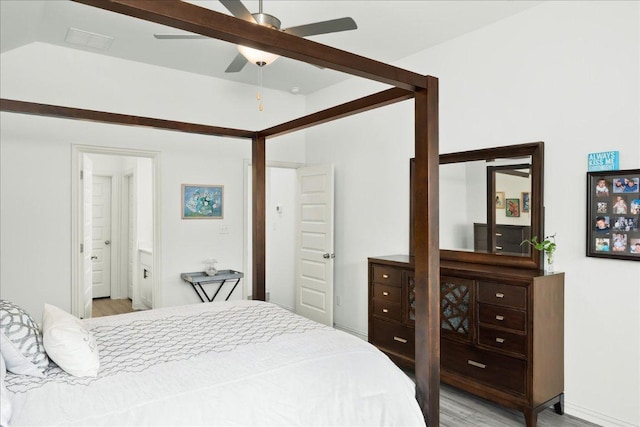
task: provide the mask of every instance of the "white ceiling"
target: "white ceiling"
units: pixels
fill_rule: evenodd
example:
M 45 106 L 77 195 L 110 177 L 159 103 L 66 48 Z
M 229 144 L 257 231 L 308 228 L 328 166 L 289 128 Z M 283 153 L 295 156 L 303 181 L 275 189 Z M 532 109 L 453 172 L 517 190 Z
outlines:
M 238 52 L 234 45 L 216 40 L 158 40 L 153 37 L 154 33 L 185 34 L 181 31 L 65 0 L 0 0 L 0 52 L 3 53 L 35 41 L 58 45 L 255 85 L 259 83 L 259 68 L 248 63 L 240 73 L 224 73 L 225 69 Z M 383 62 L 389 63 L 510 16 L 541 3 L 541 1 L 489 1 L 371 0 L 264 0 L 263 12 L 276 16 L 282 21 L 283 28 L 348 16 L 352 17 L 358 25 L 358 30 L 309 37 L 309 39 Z M 298 86 L 303 94 L 308 94 L 347 78 L 344 74 L 327 69 L 321 69 L 286 58 L 281 58 L 263 69 L 263 86 L 286 91 Z M 111 37 L 115 39 L 107 51 L 66 43 L 65 38 L 70 27 Z M 223 13 L 230 14 L 217 0 L 189 2 Z M 258 12 L 258 0 L 244 0 L 244 4 L 253 13 Z

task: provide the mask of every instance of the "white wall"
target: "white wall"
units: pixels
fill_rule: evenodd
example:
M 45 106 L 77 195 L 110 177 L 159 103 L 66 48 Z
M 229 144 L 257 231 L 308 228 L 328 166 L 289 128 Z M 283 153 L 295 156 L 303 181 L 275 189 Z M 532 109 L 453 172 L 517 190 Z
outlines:
M 640 391 L 639 359 L 640 325 L 640 263 L 585 257 L 586 203 L 585 176 L 588 152 L 620 150 L 622 170 L 640 167 L 639 54 L 639 2 L 554 1 L 544 3 L 522 13 L 400 61 L 395 65 L 439 77 L 440 117 L 440 149 L 442 153 L 545 140 L 545 179 L 546 233 L 557 233 L 556 269 L 565 271 L 565 384 L 567 412 L 607 425 L 639 425 Z M 408 252 L 408 159 L 413 156 L 413 103 L 407 102 L 307 130 L 307 164 L 334 162 L 336 169 L 336 293 L 342 300 L 335 313 L 336 324 L 365 333 L 367 329 L 367 257 Z M 309 112 L 335 101 L 367 93 L 372 86 L 355 79 L 306 97 Z
M 200 302 L 193 290 L 178 277 L 181 272 L 202 270 L 202 259 L 216 257 L 219 268 L 242 269 L 243 201 L 243 160 L 251 157 L 251 141 L 165 131 L 5 113 L 1 113 L 0 148 L 1 185 L 0 204 L 0 295 L 22 305 L 38 319 L 45 301 L 69 310 L 71 305 L 71 145 L 76 144 L 148 150 L 160 152 L 160 163 L 162 255 L 163 262 L 161 276 L 153 279 L 162 281 L 164 306 Z M 257 129 L 285 121 L 304 114 L 304 98 L 285 93 L 266 90 L 270 103 L 262 114 L 255 107 L 255 88 L 95 54 L 38 43 L 34 43 L 2 54 L 0 64 L 0 95 L 5 98 L 124 113 L 245 129 Z M 180 213 L 181 183 L 221 184 L 225 186 L 225 207 L 223 220 L 182 220 Z M 284 161 L 304 162 L 304 131 L 280 138 L 268 150 L 268 157 Z M 41 272 L 42 278 L 26 281 L 25 275 Z M 229 226 L 229 234 L 218 233 L 221 224 Z
M 295 312 L 295 237 L 296 217 L 295 210 L 297 177 L 295 168 L 296 164 L 291 164 L 287 167 L 267 166 L 266 171 L 266 214 L 265 218 L 266 238 L 266 272 L 265 276 L 267 300 Z M 243 281 L 244 292 L 247 298 L 251 297 L 253 292 L 252 283 L 252 209 L 249 196 L 246 205 L 246 244 L 245 273 Z M 246 194 L 252 194 L 251 166 L 247 165 Z M 282 207 L 282 213 L 275 212 L 278 205 Z
M 136 163 L 135 177 L 136 179 L 135 189 L 136 195 L 136 237 L 137 247 L 142 248 L 153 248 L 153 167 L 152 160 L 148 158 L 137 158 Z
M 266 258 L 266 288 L 270 295 L 270 301 L 295 312 L 295 249 L 296 185 L 297 181 L 295 169 L 291 168 L 267 167 L 266 220 L 266 237 L 267 241 Z M 281 206 L 281 212 L 277 212 L 277 206 Z

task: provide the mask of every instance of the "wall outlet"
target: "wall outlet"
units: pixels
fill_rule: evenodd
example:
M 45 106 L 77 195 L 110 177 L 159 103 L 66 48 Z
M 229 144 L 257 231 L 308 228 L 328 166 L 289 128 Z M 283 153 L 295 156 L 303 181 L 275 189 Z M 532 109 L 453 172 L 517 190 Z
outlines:
M 230 229 L 228 225 L 220 225 L 219 228 L 219 234 L 228 234 L 230 233 Z
M 336 296 L 336 304 L 337 306 L 341 306 L 341 296 Z

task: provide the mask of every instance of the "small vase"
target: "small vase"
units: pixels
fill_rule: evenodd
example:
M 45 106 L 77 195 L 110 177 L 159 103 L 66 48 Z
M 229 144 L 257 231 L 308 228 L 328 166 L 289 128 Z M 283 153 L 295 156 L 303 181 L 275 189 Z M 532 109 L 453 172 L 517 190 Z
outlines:
M 549 273 L 554 273 L 554 259 L 553 252 L 549 252 L 547 253 L 546 254 L 546 262 L 547 260 L 546 271 Z

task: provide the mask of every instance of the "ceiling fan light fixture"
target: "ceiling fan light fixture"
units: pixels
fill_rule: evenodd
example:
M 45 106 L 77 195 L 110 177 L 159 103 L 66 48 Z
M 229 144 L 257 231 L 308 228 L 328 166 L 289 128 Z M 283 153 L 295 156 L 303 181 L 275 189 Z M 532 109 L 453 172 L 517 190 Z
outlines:
M 270 53 L 240 45 L 237 46 L 239 52 L 251 63 L 255 64 L 261 67 L 273 63 L 280 56 Z

